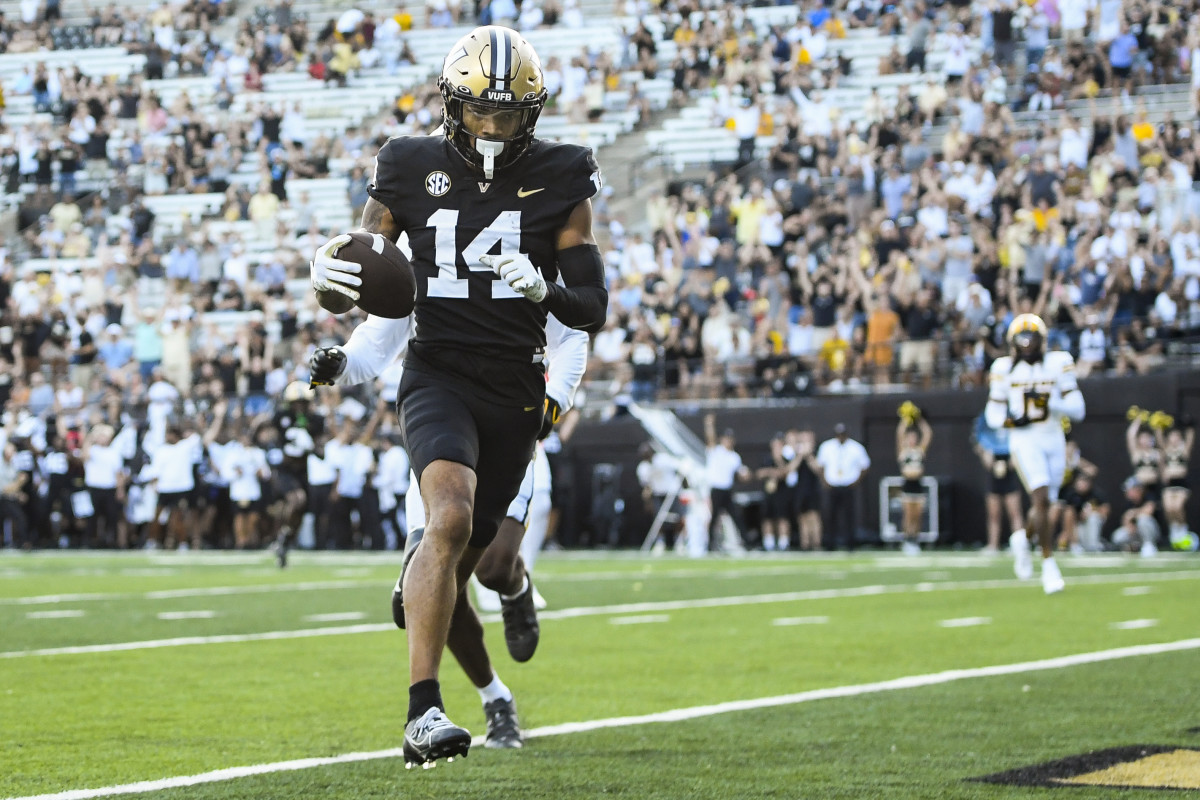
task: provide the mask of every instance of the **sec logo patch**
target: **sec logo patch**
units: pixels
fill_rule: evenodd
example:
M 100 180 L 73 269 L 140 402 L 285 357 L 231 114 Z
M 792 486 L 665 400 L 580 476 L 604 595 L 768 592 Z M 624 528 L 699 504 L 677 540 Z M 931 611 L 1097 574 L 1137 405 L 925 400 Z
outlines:
M 438 197 L 445 195 L 449 190 L 451 186 L 451 182 L 449 177 L 444 171 L 434 171 L 427 176 L 425 184 L 428 193 L 433 196 Z

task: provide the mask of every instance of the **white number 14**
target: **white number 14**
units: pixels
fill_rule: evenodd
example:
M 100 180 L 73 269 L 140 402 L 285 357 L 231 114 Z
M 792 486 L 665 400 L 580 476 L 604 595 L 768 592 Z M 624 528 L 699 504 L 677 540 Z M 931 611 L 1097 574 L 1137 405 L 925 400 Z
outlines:
M 467 299 L 469 279 L 458 277 L 457 227 L 460 211 L 451 209 L 439 209 L 430 216 L 427 224 L 435 229 L 435 262 L 438 268 L 438 276 L 429 280 L 427 297 Z M 515 254 L 520 252 L 521 226 L 521 211 L 503 211 L 461 252 L 462 260 L 470 271 L 492 273 L 492 269 L 480 263 L 479 257 L 487 253 L 499 242 L 501 254 Z M 522 298 L 502 280 L 492 280 L 491 295 L 493 299 Z

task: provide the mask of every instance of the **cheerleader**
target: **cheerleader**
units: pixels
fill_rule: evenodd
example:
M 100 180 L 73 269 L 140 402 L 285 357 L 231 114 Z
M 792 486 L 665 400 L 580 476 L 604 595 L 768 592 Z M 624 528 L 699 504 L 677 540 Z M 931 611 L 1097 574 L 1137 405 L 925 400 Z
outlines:
M 1131 419 L 1126 434 L 1127 448 L 1133 471 L 1133 476 L 1144 489 L 1147 502 L 1159 503 L 1161 498 L 1160 484 L 1163 461 L 1163 453 L 1156 442 L 1155 435 L 1148 424 L 1150 414 L 1133 406 L 1126 415 Z
M 1186 504 L 1191 492 L 1187 482 L 1191 452 L 1194 441 L 1194 428 L 1190 425 L 1171 425 L 1164 435 L 1162 427 L 1156 429 L 1156 438 L 1163 457 L 1161 473 L 1162 501 L 1169 532 L 1169 541 L 1174 549 L 1192 549 L 1193 538 L 1189 535 L 1186 516 Z
M 925 459 L 932 436 L 932 428 L 913 404 L 905 403 L 900 410 L 901 418 L 896 429 L 896 447 L 900 473 L 904 480 L 901 497 L 904 541 L 901 548 L 905 555 L 919 555 L 921 551 L 918 540 L 922 517 L 927 501 L 927 495 L 922 482 L 925 472 Z

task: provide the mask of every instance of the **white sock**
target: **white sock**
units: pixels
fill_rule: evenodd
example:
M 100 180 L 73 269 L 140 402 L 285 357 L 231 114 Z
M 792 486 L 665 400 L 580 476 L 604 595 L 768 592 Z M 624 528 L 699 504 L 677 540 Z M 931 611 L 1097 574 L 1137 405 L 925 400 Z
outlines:
M 1028 540 L 1026 530 L 1023 528 L 1014 531 L 1011 538 L 1019 540 Z
M 513 695 L 509 689 L 500 679 L 497 674 L 493 673 L 493 679 L 487 686 L 477 689 L 480 695 L 482 701 L 485 705 L 498 699 L 509 701 L 513 700 Z
M 519 597 L 527 591 L 530 585 L 528 575 L 523 576 L 522 584 L 518 592 L 513 595 L 501 595 L 502 599 L 511 601 Z

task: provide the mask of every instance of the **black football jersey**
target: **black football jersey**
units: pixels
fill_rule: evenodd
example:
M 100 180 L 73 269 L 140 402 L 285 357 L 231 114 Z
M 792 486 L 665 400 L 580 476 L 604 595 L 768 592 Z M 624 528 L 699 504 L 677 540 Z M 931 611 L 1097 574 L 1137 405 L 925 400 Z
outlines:
M 441 134 L 392 138 L 379 151 L 368 193 L 389 210 L 398 227 L 408 234 L 417 286 L 414 314 L 415 334 L 405 359 L 405 369 L 430 372 L 507 405 L 539 404 L 544 394 L 544 368 L 534 357 L 545 345 L 546 310 L 512 290 L 492 269 L 478 261 L 482 254 L 524 253 L 550 283 L 557 280 L 556 240 L 573 209 L 601 187 L 599 169 L 589 147 L 535 140 L 521 160 L 496 172 L 491 182 L 469 166 Z

